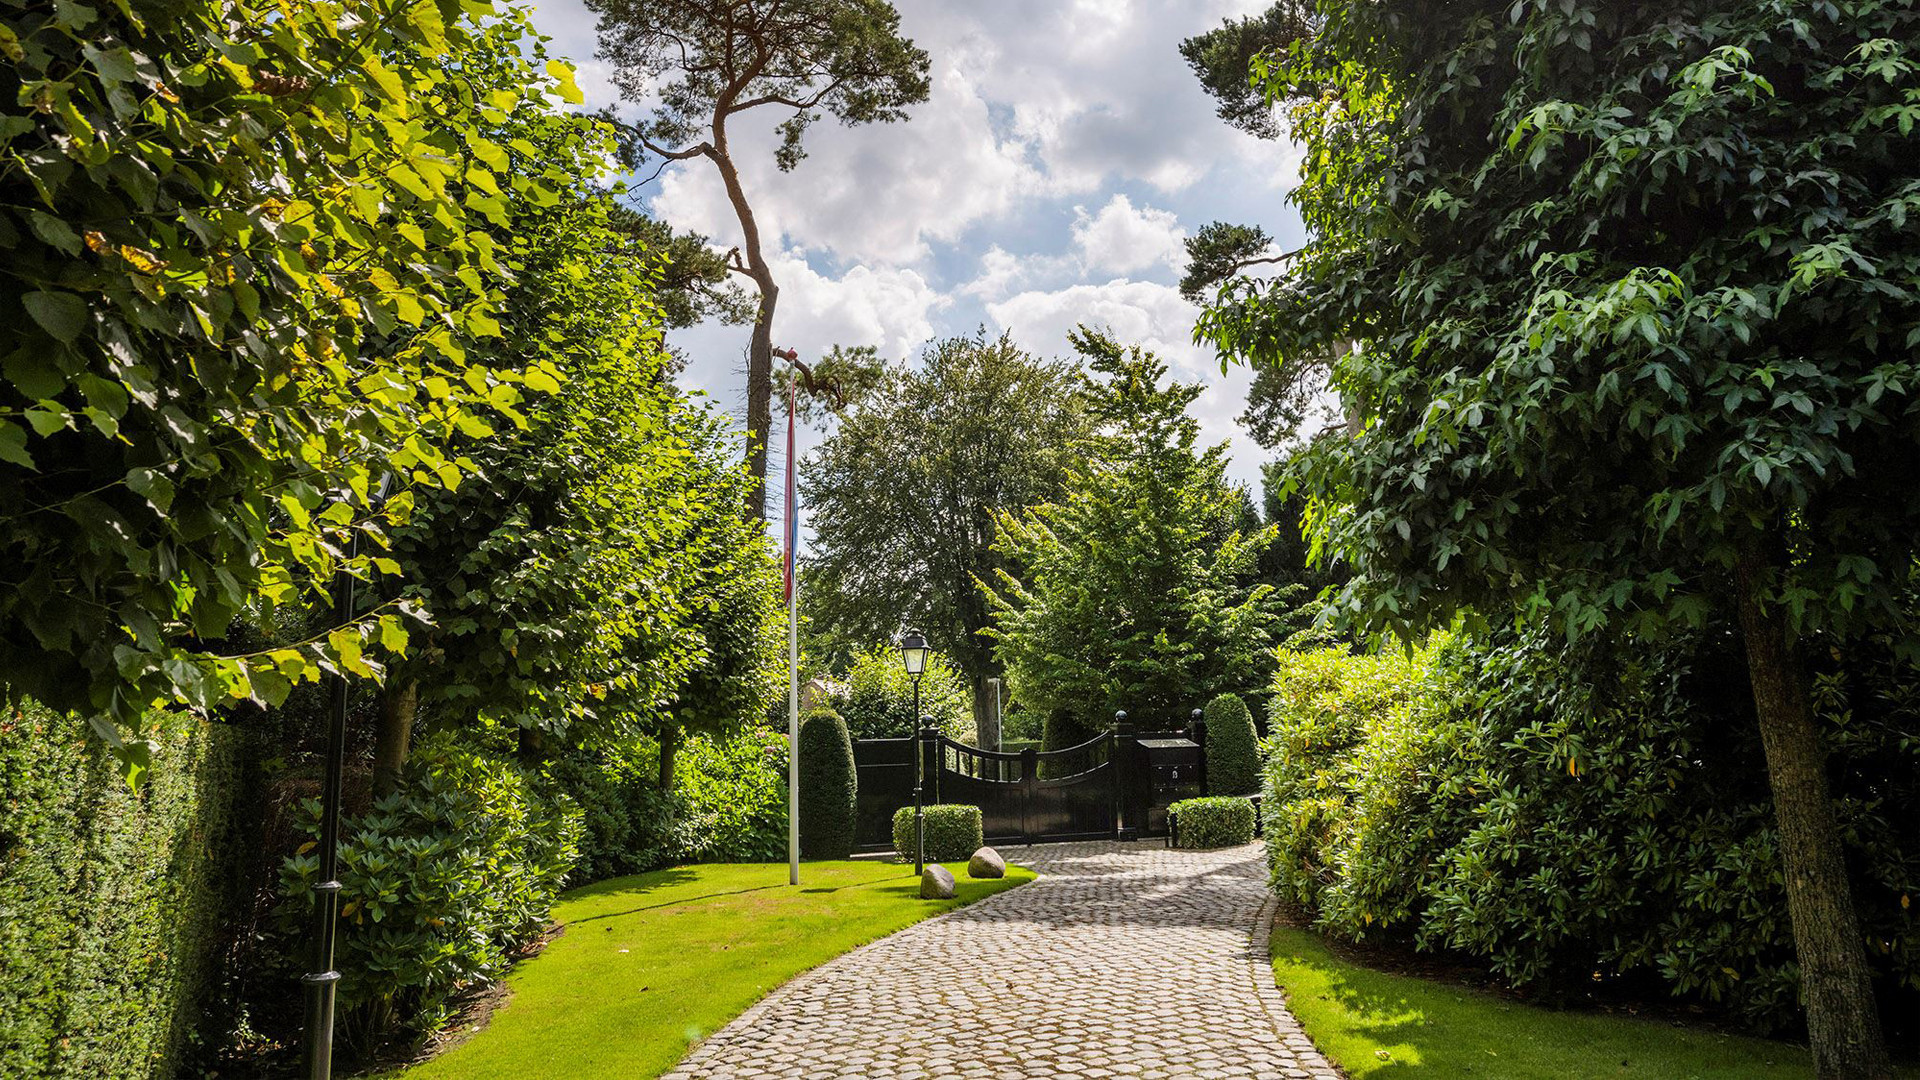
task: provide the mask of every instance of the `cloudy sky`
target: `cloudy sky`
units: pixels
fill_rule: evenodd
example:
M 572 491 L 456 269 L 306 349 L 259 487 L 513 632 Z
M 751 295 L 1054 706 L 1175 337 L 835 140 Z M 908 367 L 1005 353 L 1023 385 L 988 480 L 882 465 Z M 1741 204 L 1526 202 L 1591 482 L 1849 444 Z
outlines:
M 782 291 L 775 321 L 775 344 L 817 358 L 833 345 L 874 345 L 890 358 L 911 358 L 932 338 L 1002 328 L 1039 355 L 1067 355 L 1066 333 L 1078 322 L 1101 325 L 1162 355 L 1180 379 L 1208 386 L 1196 407 L 1208 441 L 1233 443 L 1233 476 L 1255 484 L 1263 454 L 1235 423 L 1251 375 L 1238 366 L 1223 376 L 1209 351 L 1190 342 L 1195 309 L 1177 293 L 1185 237 L 1215 219 L 1262 224 L 1289 249 L 1302 239 L 1297 217 L 1281 202 L 1298 168 L 1292 148 L 1247 136 L 1223 124 L 1176 49 L 1182 38 L 1266 6 L 1263 0 L 902 0 L 902 31 L 932 56 L 932 94 L 904 123 L 847 128 L 824 120 L 808 132 L 808 157 L 793 174 L 779 174 L 772 161 L 774 114 L 735 124 L 736 154 Z M 642 193 L 654 215 L 731 247 L 740 233 L 710 162 L 698 160 L 668 170 Z M 589 107 L 620 102 L 606 67 L 595 59 L 595 22 L 580 0 L 539 0 L 534 16 L 555 54 L 575 62 Z M 743 397 L 746 328 L 714 325 L 680 331 L 674 341 L 692 360 L 685 380 L 738 411 Z

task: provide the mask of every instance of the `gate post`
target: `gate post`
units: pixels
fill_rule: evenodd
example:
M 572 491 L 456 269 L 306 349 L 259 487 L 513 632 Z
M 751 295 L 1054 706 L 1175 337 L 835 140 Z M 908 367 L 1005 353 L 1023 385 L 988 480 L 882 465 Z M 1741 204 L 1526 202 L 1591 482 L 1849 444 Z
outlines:
M 1116 711 L 1110 734 L 1110 755 L 1114 836 L 1117 841 L 1127 838 L 1125 807 L 1132 777 L 1131 744 L 1132 728 L 1125 710 Z
M 1206 795 L 1209 791 L 1207 772 L 1206 737 L 1204 714 L 1203 709 L 1194 709 L 1191 713 L 1188 738 L 1201 747 L 1197 772 L 1201 794 Z
M 1037 775 L 1038 753 L 1034 747 L 1028 746 L 1021 751 L 1022 776 L 1020 797 L 1022 830 L 1023 838 L 1029 846 L 1033 843 L 1034 835 L 1031 820 L 1031 811 L 1037 788 Z

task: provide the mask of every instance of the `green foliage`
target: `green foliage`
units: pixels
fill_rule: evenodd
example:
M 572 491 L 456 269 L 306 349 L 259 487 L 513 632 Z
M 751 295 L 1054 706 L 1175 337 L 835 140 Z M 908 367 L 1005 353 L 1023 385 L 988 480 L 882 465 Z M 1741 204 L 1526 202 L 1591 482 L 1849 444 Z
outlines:
M 706 862 L 749 862 L 784 860 L 787 849 L 787 740 L 784 733 L 749 727 L 723 739 L 696 735 L 683 744 L 676 757 L 676 777 L 673 795 L 678 811 L 675 861 Z M 803 796 L 808 775 L 802 758 Z
M 1417 650 L 1358 657 L 1341 648 L 1285 654 L 1277 681 L 1262 808 L 1276 889 L 1313 911 L 1317 928 L 1339 935 L 1410 934 L 1421 947 L 1471 953 L 1506 981 L 1540 992 L 1622 982 L 1722 1005 L 1760 1028 L 1792 1023 L 1798 979 L 1767 782 L 1736 646 L 1717 635 L 1678 640 L 1659 650 L 1628 650 L 1597 636 L 1574 647 L 1536 630 L 1482 641 L 1436 640 Z M 1920 849 L 1905 826 L 1920 805 L 1914 742 L 1920 675 L 1880 645 L 1817 677 L 1824 733 L 1834 748 L 1836 792 L 1863 929 L 1879 946 L 1870 954 L 1888 989 L 1903 988 L 1908 1001 L 1920 986 L 1920 921 L 1903 902 L 1920 880 Z
M 600 57 L 616 67 L 615 81 L 625 96 L 654 110 L 638 128 L 636 153 L 667 155 L 691 144 L 709 154 L 726 153 L 704 142 L 732 114 L 756 107 L 778 108 L 790 114 L 778 127 L 782 140 L 775 156 L 782 171 L 793 169 L 804 156 L 804 130 L 825 111 L 849 125 L 903 120 L 906 107 L 927 99 L 928 55 L 898 33 L 899 13 L 885 0 L 754 0 L 746 5 L 699 0 L 642 3 L 637 0 L 589 0 L 588 7 L 600 18 Z
M 1261 139 L 1277 139 L 1285 133 L 1263 88 L 1251 78 L 1254 59 L 1263 53 L 1284 55 L 1293 43 L 1312 37 L 1320 21 L 1310 0 L 1281 0 L 1259 15 L 1225 20 L 1219 28 L 1182 40 L 1180 52 L 1209 95 L 1215 99 L 1220 119 Z
M 1167 368 L 1150 355 L 1082 329 L 1072 340 L 1092 368 L 1083 389 L 1096 430 L 1086 463 L 1074 471 L 1064 500 L 997 516 L 996 548 L 1013 568 L 982 584 L 995 619 L 990 634 L 1016 699 L 1046 717 L 1050 728 L 1098 732 L 1123 708 L 1136 726 L 1181 725 L 1194 704 L 1222 691 L 1265 683 L 1279 606 L 1272 586 L 1252 582 L 1259 554 L 1271 537 L 1270 529 L 1246 528 L 1247 499 L 1225 481 L 1225 447 L 1197 450 L 1198 424 L 1185 411 L 1200 389 L 1178 383 L 1160 387 Z
M 857 780 L 852 747 L 845 722 L 830 709 L 814 709 L 802 719 L 798 754 L 800 777 L 799 804 L 801 853 L 811 859 L 842 859 L 852 852 L 854 844 Z
M 0 718 L 0 938 L 0 1075 L 61 1080 L 106 1077 L 166 1079 L 176 1072 L 203 1029 L 229 935 L 246 902 L 236 811 L 253 791 L 247 780 L 251 743 L 241 731 L 180 717 L 156 718 L 153 779 L 138 793 L 131 792 L 85 722 L 27 702 Z
M 1072 364 L 1035 358 L 1016 347 L 1009 335 L 991 340 L 983 335 L 938 340 L 923 351 L 918 366 L 888 366 L 880 382 L 838 415 L 836 428 L 801 466 L 802 498 L 815 533 L 801 600 L 817 633 L 852 643 L 891 640 L 903 624 L 921 628 L 938 654 L 951 660 L 969 681 L 999 675 L 990 642 L 979 635 L 991 616 L 976 583 L 1011 565 L 994 547 L 992 514 L 1052 501 L 1064 492 L 1068 468 L 1088 430 Z
M 911 737 L 915 730 L 913 680 L 905 671 L 897 647 L 883 643 L 856 653 L 846 676 L 835 685 L 829 697 L 855 739 Z M 933 718 L 933 726 L 950 738 L 971 745 L 977 741 L 977 731 L 972 712 L 972 694 L 961 676 L 942 654 L 931 653 L 920 681 L 920 714 Z
M 522 392 L 554 384 L 543 365 L 494 370 L 467 357 L 469 345 L 499 335 L 495 312 L 518 255 L 516 238 L 490 233 L 511 203 L 549 201 L 552 166 L 528 162 L 491 136 L 501 115 L 542 108 L 564 67 L 539 68 L 524 12 L 483 2 L 443 5 L 386 0 L 357 4 L 188 1 L 10 8 L 0 19 L 0 45 L 15 86 L 0 120 L 7 159 L 0 219 L 0 305 L 12 330 L 0 368 L 0 504 L 35 511 L 10 516 L 0 534 L 0 563 L 28 569 L 0 584 L 0 677 L 47 702 L 105 718 L 96 727 L 137 767 L 147 744 L 120 740 L 156 701 L 206 708 L 241 698 L 277 705 L 292 684 L 337 669 L 362 678 L 379 672 L 367 651 L 405 642 L 396 606 L 255 655 L 223 652 L 219 641 L 235 618 L 300 604 L 341 565 L 366 578 L 393 569 L 377 552 L 385 527 L 405 518 L 409 491 L 374 507 L 373 480 L 394 473 L 406 486 L 455 488 L 474 468 L 448 444 L 521 419 Z M 354 534 L 369 541 L 356 559 L 344 555 Z M 469 76 L 467 66 L 490 67 L 487 84 Z
M 1260 790 L 1260 772 L 1256 730 L 1252 715 L 1243 699 L 1237 694 L 1228 693 L 1217 696 L 1207 703 L 1203 712 L 1206 766 L 1208 789 L 1213 795 L 1245 795 Z
M 1829 627 L 1846 638 L 1893 626 L 1915 640 L 1897 598 L 1914 571 L 1920 502 L 1901 470 L 1920 450 L 1913 400 L 1920 378 L 1920 234 L 1908 220 L 1920 203 L 1910 164 L 1920 16 L 1910 4 L 1869 0 L 1811 11 L 1796 3 L 1720 0 L 1692 5 L 1682 19 L 1655 7 L 1584 2 L 1516 8 L 1487 0 L 1434 23 L 1416 3 L 1321 5 L 1327 24 L 1310 46 L 1254 66 L 1271 94 L 1324 85 L 1291 113 L 1308 165 L 1293 198 L 1316 238 L 1289 271 L 1267 283 L 1241 279 L 1199 324 L 1225 355 L 1269 367 L 1303 355 L 1336 355 L 1331 383 L 1359 427 L 1350 438 L 1318 439 L 1291 474 L 1306 488 L 1319 541 L 1348 558 L 1358 574 L 1339 603 L 1366 626 L 1434 626 L 1465 605 L 1492 615 L 1515 603 L 1578 634 L 1609 623 L 1646 636 L 1704 622 L 1728 591 L 1727 570 L 1744 551 L 1765 555 L 1768 604 L 1802 633 Z
M 688 862 L 752 862 L 784 859 L 787 844 L 786 735 L 761 728 L 748 728 L 721 739 L 697 733 L 682 741 L 675 756 L 672 791 L 663 791 L 658 784 L 658 745 L 645 737 L 624 748 L 569 752 L 548 767 L 552 787 L 570 797 L 581 810 L 583 826 L 579 860 L 568 881 L 578 885 Z
M 1245 797 L 1227 796 L 1208 796 L 1177 801 L 1167 809 L 1177 848 L 1203 849 L 1242 845 L 1252 842 L 1255 831 L 1255 811 L 1253 802 Z
M 581 816 L 571 799 L 544 792 L 538 780 L 515 765 L 440 737 L 428 742 L 414 758 L 402 790 L 377 800 L 367 812 L 342 818 L 340 854 L 340 933 L 336 965 L 343 974 L 339 991 L 341 1029 L 348 1040 L 368 1050 L 398 1029 L 423 1038 L 445 1021 L 455 993 L 477 981 L 495 978 L 508 966 L 511 952 L 547 927 L 551 905 L 580 854 Z M 318 857 L 307 844 L 282 864 L 278 921 L 290 951 L 310 923 Z M 318 839 L 320 804 L 312 798 L 302 804 L 304 835 Z
M 967 859 L 984 844 L 983 817 L 979 807 L 959 804 L 933 804 L 924 807 L 924 856 L 927 862 L 945 862 Z M 896 853 L 907 861 L 914 861 L 914 807 L 908 806 L 897 810 L 892 821 L 892 835 Z

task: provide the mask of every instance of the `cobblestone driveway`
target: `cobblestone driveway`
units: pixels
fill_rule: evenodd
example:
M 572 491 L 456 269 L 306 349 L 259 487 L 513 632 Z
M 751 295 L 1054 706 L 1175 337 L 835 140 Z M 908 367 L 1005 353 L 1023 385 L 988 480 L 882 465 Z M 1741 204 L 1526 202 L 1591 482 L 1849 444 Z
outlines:
M 1330 1080 L 1338 1075 L 1306 1040 L 1275 989 L 1264 950 L 1269 909 L 1258 847 L 1208 852 L 1169 851 L 1158 842 L 1100 842 L 1007 848 L 1002 854 L 1041 873 L 1039 880 L 872 943 L 794 979 L 702 1043 L 664 1080 L 794 1078 L 1128 1078 L 1214 1077 Z

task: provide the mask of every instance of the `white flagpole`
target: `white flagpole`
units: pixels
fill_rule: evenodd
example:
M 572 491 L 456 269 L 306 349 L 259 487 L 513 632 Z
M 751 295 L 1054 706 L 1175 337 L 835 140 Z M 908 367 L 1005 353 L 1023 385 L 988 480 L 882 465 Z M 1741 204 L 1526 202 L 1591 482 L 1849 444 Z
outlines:
M 790 666 L 789 713 L 789 883 L 796 886 L 799 882 L 799 785 L 800 781 L 798 751 L 799 725 L 799 688 L 797 654 L 797 605 L 799 585 L 796 561 L 789 615 L 789 652 Z
M 798 597 L 799 587 L 797 555 L 798 531 L 798 509 L 792 502 L 798 497 L 794 480 L 795 425 L 793 389 L 789 387 L 789 406 L 787 508 L 787 542 L 790 547 L 788 558 L 790 579 L 789 596 L 789 769 L 789 885 L 799 885 L 799 791 L 800 777 L 798 753 L 799 723 L 799 687 L 797 653 Z

